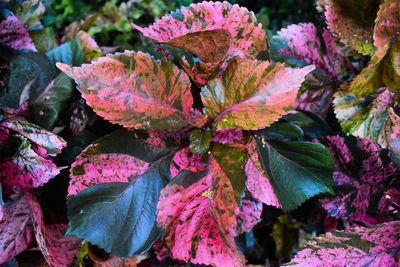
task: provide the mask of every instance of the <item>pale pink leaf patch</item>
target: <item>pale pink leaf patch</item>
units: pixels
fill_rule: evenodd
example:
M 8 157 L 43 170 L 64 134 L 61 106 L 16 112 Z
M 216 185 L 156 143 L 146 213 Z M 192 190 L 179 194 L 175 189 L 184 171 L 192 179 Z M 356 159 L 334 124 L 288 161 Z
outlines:
M 171 129 L 178 129 L 197 124 L 198 120 L 194 120 L 190 117 L 193 100 L 191 94 L 191 84 L 189 78 L 186 74 L 171 63 L 164 60 L 160 61 L 154 59 L 150 56 L 141 52 L 136 53 L 127 51 L 100 58 L 90 64 L 84 64 L 80 67 L 73 67 L 58 62 L 56 66 L 76 81 L 86 102 L 94 109 L 97 114 L 110 121 L 128 128 L 143 129 L 156 129 L 160 130 Z
M 221 266 L 243 266 L 245 260 L 237 248 L 233 237 L 235 236 L 234 228 L 236 224 L 237 206 L 232 186 L 225 174 L 221 169 L 215 159 L 211 159 L 211 163 L 212 167 L 207 175 L 200 178 L 194 179 L 192 174 L 177 177 L 161 191 L 161 196 L 157 207 L 159 210 L 157 220 L 160 225 L 166 232 L 165 240 L 174 258 L 197 264 L 201 264 Z
M 21 198 L 11 203 L 6 207 L 4 207 L 4 213 L 3 217 L 0 221 L 0 264 L 12 258 L 26 249 L 30 245 L 34 238 L 33 228 L 32 223 L 30 206 L 25 197 L 21 197 Z
M 37 51 L 33 42 L 27 30 L 24 25 L 15 15 L 11 13 L 11 15 L 6 17 L 3 21 L 0 22 L 0 43 L 10 48 L 18 51 L 22 50 L 26 50 Z
M 287 113 L 290 108 L 294 105 L 297 92 L 306 75 L 314 69 L 314 66 L 309 66 L 299 69 L 285 67 L 285 64 L 275 64 L 265 61 L 234 59 L 229 64 L 226 71 L 223 76 L 212 80 L 205 86 L 202 89 L 201 95 L 204 106 L 204 112 L 209 118 L 213 120 L 213 125 L 219 129 L 224 129 L 231 128 L 236 129 L 253 130 L 263 128 L 271 124 Z
M 398 266 L 398 253 L 400 246 L 400 225 L 399 221 L 394 221 L 370 227 L 356 227 L 343 231 L 335 231 L 319 236 L 313 240 L 308 242 L 302 250 L 298 252 L 294 259 L 285 266 L 314 266 L 318 267 L 327 266 L 368 266 L 372 267 L 389 266 Z
M 237 217 L 237 224 L 236 231 L 238 235 L 242 233 L 249 232 L 255 225 L 261 221 L 262 207 L 263 207 L 262 202 L 257 201 L 252 199 L 243 199 L 241 204 L 239 208 L 239 213 Z
M 250 193 L 252 197 L 268 205 L 275 206 L 273 207 L 282 208 L 272 186 L 269 181 L 268 177 L 266 176 L 258 158 L 258 153 L 256 149 L 256 145 L 254 139 L 250 144 L 248 150 L 249 158 L 246 164 L 245 171 L 247 176 L 246 185 L 247 189 Z
M 150 164 L 130 155 L 115 153 L 103 153 L 95 148 L 99 145 L 97 144 L 93 144 L 88 147 L 77 157 L 75 162 L 71 166 L 71 178 L 68 190 L 68 195 L 73 195 L 87 188 L 97 184 L 111 182 L 127 182 L 131 179 L 141 175 L 148 169 L 149 165 Z

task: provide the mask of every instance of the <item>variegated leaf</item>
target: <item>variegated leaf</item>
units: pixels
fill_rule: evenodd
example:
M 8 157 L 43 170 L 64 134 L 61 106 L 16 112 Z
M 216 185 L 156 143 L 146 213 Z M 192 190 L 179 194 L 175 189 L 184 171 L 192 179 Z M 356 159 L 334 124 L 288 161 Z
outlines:
M 134 133 L 126 130 L 120 130 L 100 139 L 86 148 L 76 159 L 76 160 L 71 166 L 71 176 L 70 185 L 68 191 L 69 195 L 73 195 L 87 188 L 97 184 L 115 182 L 129 182 L 146 172 L 150 165 L 150 163 L 155 161 L 171 152 L 169 149 L 151 145 L 135 139 Z
M 263 208 L 262 202 L 257 201 L 249 198 L 249 199 L 245 198 L 247 199 L 243 199 L 241 204 L 239 208 L 239 213 L 237 217 L 237 224 L 236 231 L 238 235 L 247 232 L 249 232 L 255 225 L 261 221 L 262 208 Z
M 31 210 L 29 204 L 25 198 L 26 197 L 21 197 L 21 198 L 11 203 L 6 207 L 4 209 L 4 215 L 0 222 L 0 264 L 12 258 L 26 249 L 30 245 L 34 238 L 33 228 L 32 224 L 31 215 Z
M 86 63 L 96 60 L 100 57 L 103 56 L 101 49 L 96 42 L 89 34 L 82 30 L 77 33 L 78 36 L 79 34 L 79 42 L 82 49 L 83 55 Z
M 171 63 L 164 60 L 160 62 L 141 52 L 137 53 L 127 51 L 100 58 L 91 64 L 84 64 L 80 67 L 72 67 L 68 65 L 57 63 L 58 67 L 77 82 L 84 98 L 97 114 L 112 122 L 117 123 L 126 127 L 141 129 L 177 129 L 189 126 L 198 122 L 190 117 L 193 100 L 190 91 L 191 84 L 187 75 Z
M 335 163 L 335 171 L 333 177 L 333 188 L 336 196 L 327 197 L 320 200 L 321 204 L 332 216 L 350 221 L 357 221 L 369 224 L 375 224 L 387 220 L 384 215 L 388 210 L 390 203 L 385 197 L 385 193 L 393 184 L 399 175 L 399 172 L 391 161 L 387 150 L 384 150 L 375 143 L 367 139 L 350 137 L 328 136 L 320 140 L 332 153 Z
M 21 21 L 11 12 L 3 9 L 1 12 L 4 17 L 4 14 L 6 18 L 0 22 L 0 44 L 17 51 L 25 51 L 23 50 L 29 51 L 29 50 L 33 51 L 37 51 L 33 42 L 28 32 Z
M 235 59 L 229 65 L 226 71 L 222 77 L 213 79 L 202 90 L 201 96 L 204 106 L 204 112 L 209 118 L 213 120 L 213 125 L 219 129 L 234 128 L 240 128 L 245 130 L 258 129 L 268 126 L 278 119 L 287 112 L 294 103 L 298 88 L 304 80 L 304 76 L 313 70 L 314 66 L 308 66 L 301 69 L 288 68 L 281 64 L 274 65 L 267 61 L 258 61 Z
M 162 190 L 160 200 L 157 207 L 159 211 L 157 218 L 158 223 L 165 231 L 165 238 L 167 246 L 169 247 L 174 258 L 186 261 L 190 261 L 195 264 L 201 264 L 221 266 L 243 266 L 245 259 L 236 246 L 234 239 L 235 234 L 234 229 L 236 224 L 237 206 L 232 187 L 227 177 L 220 167 L 216 160 L 212 158 L 210 171 L 206 174 L 204 172 L 195 174 L 185 171 L 178 174 L 170 184 Z
M 388 266 L 398 266 L 398 253 L 400 246 L 400 221 L 394 221 L 379 225 L 368 227 L 362 227 L 358 226 L 344 231 L 335 231 L 318 237 L 313 240 L 308 242 L 302 250 L 298 252 L 294 259 L 285 266 L 313 266 L 320 267 L 329 265 L 332 266 L 367 266 L 371 267 Z
M 371 0 L 329 0 L 328 4 L 326 7 L 325 16 L 328 27 L 329 30 L 349 44 L 354 48 L 364 55 L 371 55 L 375 52 L 375 48 L 373 44 L 372 31 L 374 24 L 374 20 L 378 11 L 379 1 Z
M 178 151 L 174 156 L 171 162 L 170 168 L 171 176 L 174 177 L 180 172 L 184 170 L 187 170 L 192 172 L 196 172 L 203 171 L 207 168 L 207 163 L 202 161 L 202 156 L 198 154 L 191 153 L 189 147 L 187 147 Z

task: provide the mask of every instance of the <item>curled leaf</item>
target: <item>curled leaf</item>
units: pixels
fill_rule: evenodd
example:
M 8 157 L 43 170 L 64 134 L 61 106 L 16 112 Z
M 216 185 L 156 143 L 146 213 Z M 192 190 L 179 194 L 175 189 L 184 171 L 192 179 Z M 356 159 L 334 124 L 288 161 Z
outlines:
M 137 53 L 127 51 L 101 58 L 90 64 L 84 64 L 80 67 L 73 67 L 57 62 L 58 67 L 77 82 L 84 98 L 97 114 L 114 123 L 138 129 L 179 129 L 195 123 L 190 116 L 193 101 L 190 90 L 191 83 L 186 74 L 171 63 L 164 60 L 158 62 L 148 55 L 141 52 Z

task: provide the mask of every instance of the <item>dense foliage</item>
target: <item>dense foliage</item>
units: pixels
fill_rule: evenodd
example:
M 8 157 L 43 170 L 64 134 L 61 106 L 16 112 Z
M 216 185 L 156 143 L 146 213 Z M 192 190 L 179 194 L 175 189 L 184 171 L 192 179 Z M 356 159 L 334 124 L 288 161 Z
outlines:
M 363 1 L 324 0 L 315 2 L 316 9 L 310 10 L 309 2 L 297 15 L 280 18 L 292 9 L 291 0 L 263 7 L 258 1 L 251 4 L 256 10 L 256 14 L 241 6 L 242 2 L 128 1 L 63 1 L 20 0 L 0 2 L 0 89 L 0 262 L 12 265 L 39 262 L 53 266 L 77 265 L 82 266 L 150 266 L 182 265 L 186 263 L 219 266 L 243 266 L 247 264 L 283 264 L 303 266 L 394 266 L 399 264 L 400 226 L 398 213 L 400 197 L 399 179 L 400 175 L 399 46 L 400 2 L 395 0 Z M 288 25 L 287 17 L 298 23 L 301 13 L 307 22 Z

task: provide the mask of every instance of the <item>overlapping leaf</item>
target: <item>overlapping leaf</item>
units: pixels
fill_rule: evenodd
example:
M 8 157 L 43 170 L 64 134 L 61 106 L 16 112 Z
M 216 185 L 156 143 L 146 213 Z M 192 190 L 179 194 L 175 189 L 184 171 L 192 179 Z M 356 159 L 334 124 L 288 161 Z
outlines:
M 97 184 L 115 182 L 120 182 L 127 183 L 146 172 L 152 162 L 157 160 L 171 152 L 169 149 L 151 145 L 135 139 L 134 133 L 124 130 L 120 130 L 100 139 L 93 144 L 89 146 L 77 157 L 75 162 L 71 166 L 71 177 L 69 189 L 68 188 L 69 195 L 73 195 L 87 188 Z
M 339 136 L 329 136 L 321 140 L 326 145 L 333 155 L 336 169 L 333 176 L 333 187 L 335 192 L 335 196 L 323 198 L 320 201 L 322 205 L 332 216 L 350 221 L 360 221 L 369 224 L 375 224 L 385 219 L 385 215 L 390 204 L 385 197 L 385 193 L 393 184 L 396 180 L 399 174 L 394 165 L 390 160 L 388 152 L 384 150 L 375 143 L 367 139 L 348 137 L 344 138 Z
M 334 266 L 394 266 L 398 265 L 398 259 L 397 257 L 400 246 L 400 225 L 399 221 L 394 221 L 366 228 L 362 227 L 355 227 L 348 230 L 333 232 L 320 236 L 309 242 L 304 247 L 287 266 L 326 266 L 326 264 Z
M 37 51 L 34 44 L 23 24 L 13 13 L 6 10 L 1 10 L 0 15 L 5 16 L 5 19 L 0 22 L 0 44 L 17 51 Z
M 239 213 L 237 217 L 237 225 L 236 230 L 237 234 L 248 232 L 258 223 L 261 221 L 262 207 L 262 202 L 257 201 L 252 199 L 243 199 L 241 204 L 239 208 Z
M 174 156 L 171 162 L 170 168 L 171 176 L 171 177 L 175 177 L 178 173 L 184 170 L 189 170 L 187 171 L 195 172 L 204 171 L 207 167 L 207 163 L 203 161 L 202 156 L 198 154 L 191 153 L 189 147 L 188 147 L 178 151 Z
M 192 173 L 185 171 L 181 172 L 167 187 L 162 190 L 160 201 L 157 206 L 159 210 L 157 220 L 164 230 L 166 235 L 165 240 L 174 258 L 186 261 L 190 261 L 195 264 L 211 264 L 219 266 L 242 266 L 245 260 L 237 248 L 233 238 L 235 234 L 234 229 L 236 222 L 236 218 L 237 206 L 232 187 L 228 179 L 215 159 L 211 159 L 211 169 L 207 174 L 203 173 Z
M 189 116 L 193 101 L 190 90 L 190 81 L 186 74 L 167 61 L 157 61 L 146 54 L 140 52 L 136 53 L 126 51 L 121 54 L 110 55 L 90 64 L 85 64 L 80 67 L 72 67 L 58 62 L 57 66 L 75 80 L 88 104 L 93 107 L 97 114 L 114 123 L 129 127 L 144 129 L 177 129 L 197 123 Z
M 258 61 L 234 59 L 229 65 L 226 71 L 222 77 L 213 79 L 206 86 L 202 88 L 202 98 L 205 113 L 210 119 L 214 120 L 213 125 L 219 129 L 230 128 L 240 128 L 245 130 L 258 129 L 266 127 L 276 121 L 289 110 L 294 103 L 297 91 L 304 79 L 304 76 L 314 69 L 313 65 L 301 69 L 287 68 L 282 64 L 278 64 L 274 65 L 267 61 L 262 62 Z
M 0 264 L 12 258 L 26 249 L 30 245 L 34 238 L 31 216 L 31 210 L 29 204 L 25 198 L 21 197 L 20 199 L 10 204 L 4 208 L 4 215 L 0 222 Z
M 373 44 L 372 33 L 376 16 L 379 6 L 379 1 L 371 0 L 365 0 L 361 1 L 355 0 L 329 0 L 327 7 L 326 5 L 325 16 L 329 30 L 348 43 L 354 48 L 364 55 L 371 55 L 375 52 L 375 48 Z
M 188 7 L 183 7 L 157 21 L 152 25 L 147 28 L 142 28 L 136 25 L 133 26 L 140 31 L 146 36 L 154 39 L 158 41 L 167 43 L 171 41 L 172 39 L 190 34 L 207 31 L 220 30 L 224 29 L 230 33 L 232 40 L 232 46 L 229 53 L 253 59 L 257 56 L 259 52 L 267 48 L 265 32 L 262 29 L 262 25 L 257 22 L 253 12 L 249 12 L 246 8 L 242 8 L 237 5 L 232 5 L 227 2 L 204 2 L 197 4 L 192 4 Z M 225 31 L 220 31 L 216 40 L 216 37 L 207 38 L 208 40 L 213 39 L 217 41 L 216 43 L 210 46 L 213 50 L 219 45 L 229 38 Z M 194 53 L 202 59 L 209 58 L 209 55 L 202 58 L 200 54 Z M 189 39 L 190 35 L 184 38 L 185 41 Z M 178 41 L 179 46 L 184 45 Z M 218 32 L 210 32 L 213 35 Z M 174 40 L 171 45 L 175 45 Z M 204 62 L 213 62 L 208 60 Z
M 377 92 L 361 98 L 357 99 L 353 93 L 343 91 L 336 93 L 334 102 L 335 106 L 335 112 L 343 130 L 348 133 L 357 136 L 371 139 L 385 148 L 390 148 L 394 151 L 399 151 L 399 147 L 396 144 L 398 138 L 395 132 L 396 127 L 399 127 L 398 115 L 395 113 L 393 108 L 397 105 L 399 95 L 388 88 L 380 88 Z

